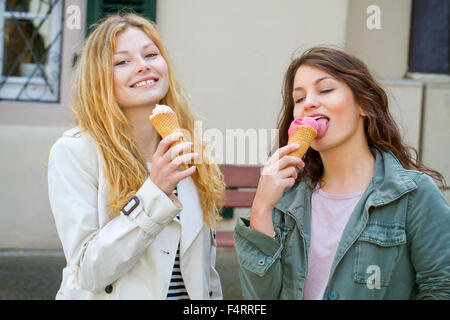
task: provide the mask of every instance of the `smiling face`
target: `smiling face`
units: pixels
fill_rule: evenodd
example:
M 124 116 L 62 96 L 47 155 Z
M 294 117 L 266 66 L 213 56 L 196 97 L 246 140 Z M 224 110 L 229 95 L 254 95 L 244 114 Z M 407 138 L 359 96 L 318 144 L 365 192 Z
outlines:
M 352 143 L 352 139 L 357 138 L 365 138 L 363 118 L 364 114 L 360 106 L 355 100 L 352 92 L 349 86 L 321 69 L 307 65 L 301 65 L 296 72 L 294 80 L 292 96 L 294 100 L 294 105 L 293 114 L 294 118 L 302 118 L 308 116 L 315 117 L 319 125 L 318 134 L 311 146 L 314 150 L 321 152 L 334 148 L 345 143 Z
M 115 43 L 115 49 L 113 61 L 114 93 L 118 103 L 121 108 L 126 108 L 144 106 L 149 105 L 153 106 L 161 100 L 167 93 L 169 86 L 168 66 L 164 58 L 155 44 L 141 29 L 134 27 L 130 27 L 117 35 Z

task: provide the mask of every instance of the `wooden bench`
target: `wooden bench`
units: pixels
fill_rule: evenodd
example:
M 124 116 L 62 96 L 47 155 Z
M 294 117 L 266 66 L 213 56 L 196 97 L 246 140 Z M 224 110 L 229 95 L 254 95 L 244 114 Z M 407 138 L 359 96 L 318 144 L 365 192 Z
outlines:
M 226 186 L 224 209 L 241 208 L 250 208 L 252 204 L 256 191 L 260 176 L 262 166 L 251 166 L 229 165 L 220 165 L 220 168 L 224 176 Z M 219 247 L 234 247 L 233 231 L 217 231 L 216 236 L 216 242 Z

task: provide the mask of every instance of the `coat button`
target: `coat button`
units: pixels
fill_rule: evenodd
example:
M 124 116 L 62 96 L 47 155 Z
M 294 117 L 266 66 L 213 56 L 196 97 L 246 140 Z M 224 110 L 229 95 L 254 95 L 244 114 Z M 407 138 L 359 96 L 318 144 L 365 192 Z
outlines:
M 337 300 L 339 297 L 339 293 L 337 291 L 331 290 L 328 295 L 328 298 L 331 300 Z
M 265 264 L 264 259 L 263 261 L 262 259 L 258 261 L 258 265 L 263 266 Z
M 109 285 L 105 288 L 105 292 L 108 294 L 110 294 L 112 292 L 113 288 L 113 287 L 111 284 Z

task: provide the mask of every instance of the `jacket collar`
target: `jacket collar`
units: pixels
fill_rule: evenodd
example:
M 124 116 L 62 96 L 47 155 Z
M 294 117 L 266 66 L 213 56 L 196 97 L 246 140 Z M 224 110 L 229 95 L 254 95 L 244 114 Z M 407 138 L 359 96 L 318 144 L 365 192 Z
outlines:
M 372 148 L 371 151 L 376 160 L 373 177 L 368 188 L 372 191 L 368 199 L 367 204 L 375 206 L 379 206 L 387 204 L 399 198 L 403 195 L 417 188 L 417 184 L 408 176 L 408 170 L 403 168 L 396 157 L 390 151 L 382 151 Z M 291 189 L 286 190 L 282 198 L 275 207 L 284 212 L 296 213 L 301 207 L 305 208 L 309 208 L 310 194 L 309 188 L 305 182 L 301 181 L 296 183 Z
M 380 151 L 376 149 L 370 149 L 376 159 L 374 174 L 370 184 L 373 189 L 373 193 L 371 197 L 371 201 L 374 206 L 379 206 L 387 204 L 399 198 L 403 195 L 417 188 L 417 184 L 412 180 L 408 174 L 408 170 L 404 169 L 396 157 L 389 151 Z
M 177 186 L 177 191 L 178 197 L 183 206 L 183 208 L 180 213 L 181 230 L 180 251 L 181 257 L 185 253 L 203 227 L 204 226 L 203 213 L 200 202 L 199 194 L 191 177 L 189 177 L 180 181 Z

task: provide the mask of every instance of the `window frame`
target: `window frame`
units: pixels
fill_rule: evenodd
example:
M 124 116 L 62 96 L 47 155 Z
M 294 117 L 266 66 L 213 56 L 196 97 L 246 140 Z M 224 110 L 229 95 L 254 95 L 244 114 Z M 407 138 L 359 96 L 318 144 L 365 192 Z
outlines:
M 450 30 L 449 32 L 450 22 L 444 17 L 448 16 L 450 8 L 446 2 L 441 3 L 448 6 L 443 9 L 438 2 L 425 0 L 412 0 L 410 38 L 409 45 L 408 68 L 408 75 L 427 74 L 431 74 L 443 78 L 448 78 L 450 75 L 450 45 L 448 41 L 450 36 Z M 429 18 L 434 16 L 434 20 Z
M 1 1 L 0 6 L 0 52 L 3 58 L 4 52 L 4 34 L 5 20 L 10 18 L 31 20 L 36 19 L 42 19 L 41 24 L 47 19 L 50 24 L 50 42 L 47 47 L 46 55 L 48 70 L 48 76 L 45 78 L 41 77 L 13 76 L 5 76 L 0 71 L 0 101 L 46 102 L 53 103 L 59 103 L 60 99 L 61 66 L 62 54 L 62 48 L 64 21 L 64 0 L 51 0 L 52 8 L 51 13 L 38 13 L 22 12 L 6 11 L 6 1 Z M 0 70 L 3 70 L 3 59 L 0 60 Z M 33 97 L 29 94 L 33 91 Z

